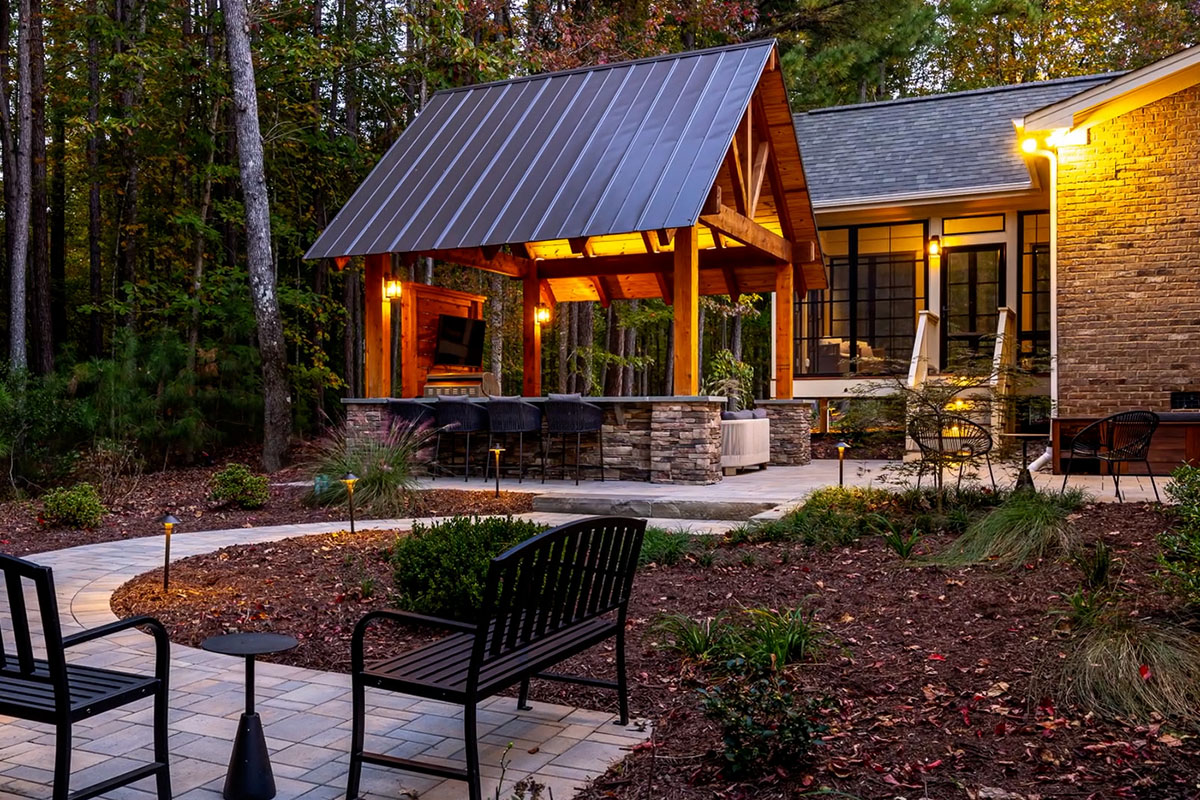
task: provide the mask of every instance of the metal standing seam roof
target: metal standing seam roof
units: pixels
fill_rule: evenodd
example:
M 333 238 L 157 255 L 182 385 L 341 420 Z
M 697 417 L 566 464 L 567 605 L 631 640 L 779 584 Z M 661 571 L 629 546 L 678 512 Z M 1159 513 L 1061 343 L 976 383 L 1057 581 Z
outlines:
M 690 226 L 697 222 L 705 200 L 775 44 L 774 39 L 439 91 L 388 151 L 305 255 L 318 258 L 511 244 Z
M 1013 121 L 1035 110 L 1113 80 L 1118 72 L 865 104 L 819 109 L 793 116 L 814 206 L 818 208 L 927 195 L 1029 189 L 1031 184 L 1028 168 L 1018 150 Z

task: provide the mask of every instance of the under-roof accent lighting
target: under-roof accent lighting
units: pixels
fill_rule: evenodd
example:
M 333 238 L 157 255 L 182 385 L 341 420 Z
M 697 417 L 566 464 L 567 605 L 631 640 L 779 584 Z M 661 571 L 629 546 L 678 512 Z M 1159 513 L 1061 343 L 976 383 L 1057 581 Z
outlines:
M 941 252 L 941 247 L 940 236 L 934 235 L 929 237 L 928 246 L 928 253 L 932 256 L 939 256 Z
M 1027 137 L 1021 143 L 1021 149 L 1026 153 L 1033 154 L 1039 149 L 1039 143 L 1037 139 L 1033 137 Z

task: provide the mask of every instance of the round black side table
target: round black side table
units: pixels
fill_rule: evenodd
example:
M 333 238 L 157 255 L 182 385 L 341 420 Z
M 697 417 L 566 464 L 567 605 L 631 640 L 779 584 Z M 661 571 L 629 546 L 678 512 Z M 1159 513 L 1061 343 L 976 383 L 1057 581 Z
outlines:
M 245 691 L 246 705 L 238 726 L 223 792 L 224 800 L 271 800 L 277 794 L 260 716 L 255 712 L 254 697 L 254 665 L 256 656 L 287 651 L 298 646 L 298 641 L 290 636 L 266 633 L 235 633 L 211 637 L 201 642 L 201 648 L 211 652 L 244 657 L 246 666 Z

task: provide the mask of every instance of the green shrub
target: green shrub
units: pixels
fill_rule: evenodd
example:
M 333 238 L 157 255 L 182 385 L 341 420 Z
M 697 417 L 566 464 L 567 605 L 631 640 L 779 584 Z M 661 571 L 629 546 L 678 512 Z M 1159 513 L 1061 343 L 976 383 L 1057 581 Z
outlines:
M 245 464 L 231 463 L 213 475 L 210 481 L 211 496 L 213 500 L 223 503 L 235 505 L 243 509 L 257 509 L 265 506 L 269 498 L 268 480 L 266 476 L 255 475 Z
M 669 614 L 659 618 L 654 627 L 656 632 L 667 638 L 659 645 L 661 649 L 674 652 L 685 658 L 702 663 L 708 663 L 729 658 L 735 647 L 736 635 L 734 627 L 729 624 L 724 613 L 698 621 L 683 614 Z
M 977 564 L 991 561 L 1015 568 L 1053 554 L 1069 554 L 1075 550 L 1077 536 L 1067 517 L 1085 502 L 1086 494 L 1077 490 L 1069 490 L 1064 494 L 1028 491 L 1011 494 L 1003 503 L 969 526 L 966 532 L 934 560 L 949 565 Z
M 676 564 L 693 548 L 693 535 L 685 531 L 667 529 L 650 525 L 645 531 L 642 548 L 639 554 L 639 566 L 645 566 L 652 563 L 662 566 L 671 566 Z
M 347 503 L 347 489 L 339 479 L 348 472 L 358 476 L 354 491 L 355 509 L 363 514 L 383 518 L 400 517 L 406 511 L 412 491 L 416 488 L 418 481 L 413 469 L 420 451 L 429 443 L 431 433 L 408 426 L 398 426 L 385 435 L 351 438 L 340 432 L 324 440 L 317 448 L 309 467 L 313 475 L 325 478 L 314 482 L 315 489 L 308 498 L 311 503 L 323 506 L 343 505 Z
M 450 520 L 429 524 L 415 523 L 410 534 L 397 538 L 391 556 L 394 572 L 394 583 L 400 606 L 415 612 L 472 621 L 481 605 L 489 561 L 512 546 L 545 530 L 545 526 L 509 517 L 501 518 L 456 517 Z
M 746 609 L 751 624 L 742 632 L 738 646 L 746 662 L 762 667 L 780 667 L 810 658 L 816 653 L 825 634 L 816 624 L 812 612 L 806 612 L 803 606 L 779 611 L 768 609 Z
M 1184 465 L 1175 469 L 1165 491 L 1178 504 L 1171 509 L 1178 522 L 1174 529 L 1160 534 L 1159 541 L 1162 551 L 1158 558 L 1160 573 L 1170 590 L 1186 605 L 1200 606 L 1200 469 Z
M 104 506 L 96 488 L 91 483 L 80 483 L 70 488 L 58 488 L 50 491 L 43 498 L 42 520 L 51 527 L 92 528 L 98 526 L 107 510 Z
M 1082 628 L 1065 646 L 1066 656 L 1059 665 L 1062 694 L 1088 711 L 1109 717 L 1146 722 L 1156 718 L 1194 720 L 1200 717 L 1200 640 L 1194 632 L 1175 625 L 1126 617 Z
M 798 697 L 790 683 L 776 670 L 760 671 L 749 665 L 741 664 L 726 682 L 701 691 L 701 706 L 705 716 L 717 723 L 721 730 L 725 763 L 730 776 L 740 778 L 765 774 L 777 767 L 792 769 L 806 758 L 828 728 L 817 719 L 821 703 L 815 699 L 805 700 Z

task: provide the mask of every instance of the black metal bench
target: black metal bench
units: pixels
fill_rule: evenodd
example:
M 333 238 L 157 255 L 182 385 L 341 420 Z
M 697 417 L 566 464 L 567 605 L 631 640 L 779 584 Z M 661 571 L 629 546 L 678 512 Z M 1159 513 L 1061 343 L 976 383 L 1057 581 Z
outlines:
M 0 634 L 0 715 L 54 725 L 57 733 L 52 800 L 86 800 L 144 778 L 156 777 L 158 800 L 171 800 L 167 742 L 169 643 L 165 629 L 157 620 L 142 615 L 63 637 L 60 624 L 51 568 L 0 553 L 0 567 L 4 574 L 15 649 L 11 653 Z M 72 726 L 76 722 L 150 696 L 154 696 L 154 761 L 70 793 Z M 66 649 L 137 626 L 149 626 L 156 642 L 155 675 L 147 676 L 66 663 Z M 35 589 L 46 659 L 34 658 L 33 633 L 25 599 L 26 581 Z
M 535 677 L 617 689 L 621 725 L 629 723 L 625 667 L 624 632 L 628 602 L 645 528 L 645 521 L 620 518 L 594 518 L 551 529 L 516 546 L 492 560 L 486 580 L 483 602 L 476 625 L 393 610 L 379 610 L 365 615 L 354 629 L 352 646 L 353 726 L 347 800 L 357 799 L 363 762 L 468 782 L 470 800 L 482 800 L 476 728 L 476 703 L 520 683 L 519 708 L 526 709 L 530 678 Z M 379 688 L 462 705 L 467 768 L 462 769 L 364 751 L 365 687 Z M 368 627 L 379 618 L 439 627 L 455 632 L 431 644 L 365 665 L 363 641 Z M 601 642 L 616 637 L 616 681 L 544 672 L 548 668 Z

